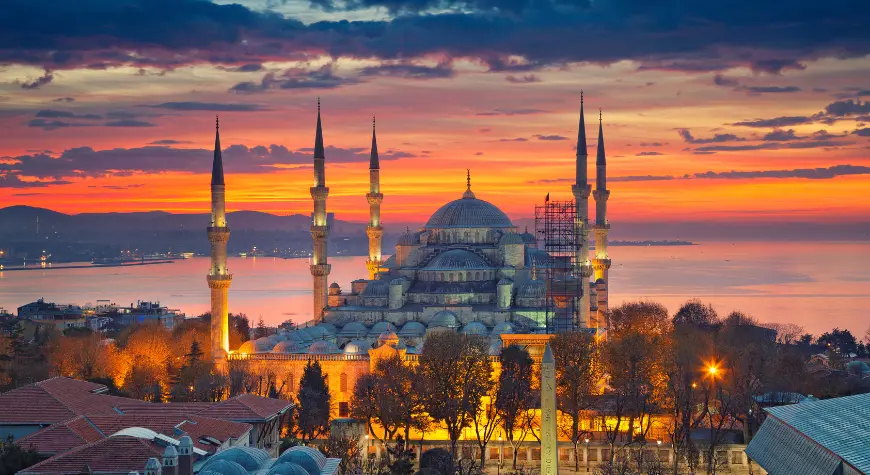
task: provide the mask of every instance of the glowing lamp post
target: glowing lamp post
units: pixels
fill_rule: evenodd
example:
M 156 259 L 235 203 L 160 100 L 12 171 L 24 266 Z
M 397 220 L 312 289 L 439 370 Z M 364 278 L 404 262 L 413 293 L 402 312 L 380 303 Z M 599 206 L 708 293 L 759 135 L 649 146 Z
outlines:
M 585 437 L 584 441 L 585 445 L 585 452 L 584 456 L 586 464 L 586 472 L 589 472 L 589 443 L 590 439 Z

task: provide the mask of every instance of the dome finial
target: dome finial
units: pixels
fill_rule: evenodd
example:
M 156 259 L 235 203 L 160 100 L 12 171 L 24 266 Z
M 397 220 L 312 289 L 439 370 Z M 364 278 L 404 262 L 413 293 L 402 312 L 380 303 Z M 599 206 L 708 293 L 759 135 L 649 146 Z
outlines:
M 467 180 L 466 178 L 467 184 L 467 188 L 463 195 L 464 200 L 465 199 L 474 199 L 475 197 L 474 193 L 471 190 L 471 186 L 470 169 L 467 169 Z
M 584 92 L 581 88 L 581 104 L 583 104 L 584 100 Z
M 219 116 L 220 115 L 216 114 L 216 129 L 219 129 Z
M 531 280 L 538 280 L 536 279 L 537 275 L 537 272 L 536 263 L 533 257 L 532 261 L 531 278 Z

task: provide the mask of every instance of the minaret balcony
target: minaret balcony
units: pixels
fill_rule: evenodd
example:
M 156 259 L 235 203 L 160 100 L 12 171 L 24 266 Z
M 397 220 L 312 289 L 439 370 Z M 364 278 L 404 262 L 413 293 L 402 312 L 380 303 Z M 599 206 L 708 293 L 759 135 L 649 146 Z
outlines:
M 370 205 L 373 204 L 381 204 L 383 200 L 383 196 L 385 196 L 381 193 L 367 193 L 366 196 L 367 201 Z
M 606 201 L 609 199 L 610 195 L 610 190 L 602 189 L 596 189 L 593 193 L 594 197 L 596 201 Z
M 328 276 L 330 272 L 331 268 L 331 264 L 314 264 L 310 265 L 311 276 Z
M 581 198 L 588 199 L 591 192 L 591 185 L 587 184 L 580 185 L 576 184 L 572 186 L 572 194 L 577 198 Z
M 325 200 L 328 196 L 329 192 L 329 188 L 324 186 L 315 186 L 310 188 L 310 192 L 311 196 L 314 200 Z

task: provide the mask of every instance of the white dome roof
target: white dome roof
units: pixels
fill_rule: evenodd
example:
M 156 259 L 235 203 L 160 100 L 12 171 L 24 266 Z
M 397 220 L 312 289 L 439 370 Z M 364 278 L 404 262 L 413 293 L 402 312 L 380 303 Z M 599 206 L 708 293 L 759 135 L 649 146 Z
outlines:
M 455 328 L 457 325 L 457 318 L 456 314 L 448 310 L 441 310 L 435 314 L 429 324 L 429 327 L 442 327 Z
M 415 321 L 409 321 L 404 325 L 398 333 L 400 336 L 407 337 L 421 337 L 425 334 L 426 328 L 422 323 Z
M 285 340 L 287 341 L 282 341 L 276 344 L 272 351 L 274 353 L 300 353 L 304 352 L 304 348 L 296 342 L 291 340 Z
M 345 345 L 344 350 L 345 355 L 365 355 L 371 347 L 368 341 L 362 340 L 353 340 Z
M 323 340 L 314 342 L 309 348 L 308 351 L 309 354 L 333 354 L 341 352 L 335 344 L 329 341 Z
M 363 323 L 356 321 L 352 321 L 343 326 L 338 336 L 349 338 L 359 338 L 364 337 L 368 333 L 368 329 Z
M 495 336 L 503 334 L 509 334 L 514 332 L 514 326 L 509 322 L 501 322 L 494 326 L 493 331 L 492 329 L 491 335 Z
M 242 343 L 237 351 L 238 353 L 247 354 L 256 353 L 256 348 L 255 344 L 253 340 L 249 340 Z
M 396 327 L 392 323 L 385 321 L 380 321 L 375 323 L 368 333 L 368 337 L 374 338 L 375 337 L 379 337 L 383 333 L 387 331 L 395 331 Z
M 512 223 L 506 214 L 494 205 L 486 201 L 474 198 L 472 194 L 466 194 L 463 198 L 449 202 L 437 210 L 429 219 L 425 227 L 429 229 L 452 228 L 473 228 L 477 227 L 492 228 L 499 228 L 512 227 Z
M 312 336 L 308 332 L 301 330 L 297 330 L 289 333 L 289 340 L 296 341 L 302 343 L 308 343 L 313 341 Z
M 474 321 L 465 325 L 462 329 L 462 333 L 469 335 L 488 335 L 489 331 L 484 324 L 478 321 Z

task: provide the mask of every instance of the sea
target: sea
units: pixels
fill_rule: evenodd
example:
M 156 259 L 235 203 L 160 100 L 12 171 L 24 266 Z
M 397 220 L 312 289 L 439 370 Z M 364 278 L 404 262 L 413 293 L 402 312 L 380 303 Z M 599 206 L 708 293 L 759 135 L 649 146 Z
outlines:
M 816 336 L 834 328 L 848 329 L 860 339 L 870 330 L 870 242 L 704 242 L 683 246 L 611 246 L 610 306 L 641 299 L 661 302 L 673 313 L 687 300 L 697 298 L 709 303 L 722 315 L 737 309 L 765 323 L 795 323 Z M 14 313 L 17 307 L 40 298 L 61 304 L 95 304 L 107 301 L 124 306 L 140 301 L 155 301 L 193 317 L 209 310 L 209 292 L 205 277 L 209 266 L 208 257 L 198 257 L 165 264 L 126 267 L 58 268 L 21 271 L 0 271 L 0 307 Z M 261 318 L 268 324 L 275 325 L 284 321 L 303 322 L 311 318 L 311 278 L 307 259 L 286 259 L 267 257 L 231 257 L 227 264 L 234 277 L 229 293 L 230 312 L 246 314 L 254 323 Z M 348 289 L 352 280 L 366 276 L 365 256 L 329 257 L 333 268 L 329 279 Z

